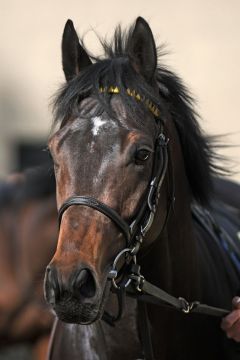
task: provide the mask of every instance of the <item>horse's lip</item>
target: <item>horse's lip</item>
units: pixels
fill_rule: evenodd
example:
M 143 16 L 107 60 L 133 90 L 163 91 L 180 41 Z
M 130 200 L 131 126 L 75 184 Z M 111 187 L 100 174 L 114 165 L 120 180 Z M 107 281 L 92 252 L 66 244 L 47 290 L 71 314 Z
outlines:
M 94 316 L 88 320 L 83 320 L 80 319 L 86 317 L 86 319 L 89 317 L 84 315 L 84 307 L 85 305 L 87 311 L 87 304 L 83 305 L 83 307 L 80 315 L 79 312 L 75 314 L 70 312 L 65 311 L 64 312 L 62 308 L 61 310 L 62 304 L 53 304 L 52 308 L 54 312 L 60 320 L 65 322 L 68 323 L 72 323 L 84 325 L 89 325 L 99 320 L 102 316 L 104 312 L 104 307 L 108 298 L 109 293 L 110 289 L 110 285 L 111 285 L 108 279 L 106 278 L 103 290 L 98 302 L 94 307 L 94 304 L 88 304 L 92 306 L 91 315 L 94 313 Z
M 111 285 L 111 284 L 107 277 L 105 281 L 105 286 L 104 286 L 102 294 L 100 303 L 99 304 L 98 311 L 96 317 L 92 320 L 88 322 L 81 322 L 82 325 L 88 325 L 93 323 L 101 319 L 103 315 L 104 311 L 104 307 L 108 299 L 108 296 L 110 291 Z

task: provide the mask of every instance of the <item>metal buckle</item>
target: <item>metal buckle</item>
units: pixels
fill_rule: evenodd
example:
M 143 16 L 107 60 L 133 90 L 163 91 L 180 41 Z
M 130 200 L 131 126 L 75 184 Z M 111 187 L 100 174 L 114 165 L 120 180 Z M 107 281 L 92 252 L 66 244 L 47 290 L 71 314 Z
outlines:
M 155 214 L 155 213 L 151 211 L 147 220 L 147 222 L 145 226 L 143 226 L 145 227 L 141 226 L 141 233 L 143 237 L 144 237 L 151 226 L 153 222 Z
M 148 206 L 151 212 L 154 212 L 155 210 L 153 202 L 153 196 L 157 187 L 156 182 L 156 177 L 151 181 L 150 186 L 150 188 L 148 196 L 148 201 L 147 199 L 148 205 Z
M 139 275 L 138 277 L 136 289 L 137 291 L 142 292 L 142 289 L 145 279 L 143 275 Z
M 185 313 L 185 314 L 189 314 L 193 309 L 193 308 L 199 304 L 200 303 L 196 301 L 192 302 L 188 302 L 185 298 L 179 297 L 178 299 L 180 300 L 181 304 L 181 311 Z
M 181 311 L 187 314 L 189 313 L 191 309 L 190 310 L 190 305 L 187 300 L 181 297 L 177 298 L 180 300 L 181 306 Z
M 144 276 L 140 274 L 139 275 L 133 274 L 129 275 L 131 276 L 131 280 L 133 280 L 136 284 L 136 289 L 138 292 L 142 292 L 142 288 L 145 280 Z
M 141 240 L 136 240 L 136 242 L 130 253 L 131 255 L 135 257 L 139 250 L 142 243 L 142 237 L 141 235 L 140 238 Z
M 166 136 L 161 132 L 158 137 L 159 145 L 162 146 L 167 146 L 168 142 L 169 142 L 169 138 L 166 139 Z

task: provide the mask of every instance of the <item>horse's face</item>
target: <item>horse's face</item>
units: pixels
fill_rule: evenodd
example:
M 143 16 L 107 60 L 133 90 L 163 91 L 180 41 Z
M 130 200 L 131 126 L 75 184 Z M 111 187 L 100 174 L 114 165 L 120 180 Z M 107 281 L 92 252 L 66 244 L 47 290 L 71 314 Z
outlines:
M 139 125 L 128 117 L 117 96 L 114 97 L 112 106 L 116 113 L 117 119 L 110 118 L 106 113 L 88 118 L 79 117 L 71 120 L 52 137 L 49 143 L 50 150 L 54 160 L 57 185 L 57 198 L 58 208 L 68 198 L 73 195 L 87 195 L 99 200 L 118 212 L 122 218 L 129 222 L 135 216 L 151 176 L 155 134 L 155 124 L 151 115 L 146 120 L 151 124 L 146 132 L 145 126 Z M 57 314 L 63 320 L 78 323 L 92 322 L 102 314 L 107 277 L 114 258 L 121 249 L 125 247 L 126 240 L 121 232 L 109 218 L 96 210 L 83 206 L 71 206 L 64 213 L 61 224 L 57 250 L 49 268 L 46 284 L 47 295 Z M 84 108 L 86 102 L 94 104 L 95 100 L 87 99 L 80 105 Z M 50 294 L 54 288 L 54 293 Z
M 77 109 L 69 107 L 62 126 L 50 139 L 49 146 L 55 165 L 58 209 L 69 197 L 78 195 L 91 197 L 97 199 L 116 211 L 129 224 L 136 214 L 151 178 L 155 140 L 158 132 L 154 117 L 150 111 L 143 111 L 147 115 L 139 121 L 136 114 L 132 113 L 121 95 L 113 94 L 109 105 L 112 111 L 98 111 L 101 106 L 99 97 L 92 95 L 79 102 L 79 79 L 85 88 L 91 88 L 94 80 L 99 88 L 104 76 L 106 81 L 112 75 L 113 86 L 117 85 L 118 77 L 116 67 L 121 63 L 122 75 L 125 76 L 127 67 L 127 77 L 139 79 L 142 84 L 146 84 L 147 93 L 154 93 L 156 98 L 156 83 L 153 88 L 156 65 L 156 48 L 150 28 L 143 19 L 138 19 L 134 30 L 128 43 L 127 56 L 112 63 L 100 62 L 103 70 L 100 77 L 98 64 L 92 66 L 89 57 L 79 43 L 77 35 L 71 22 L 67 22 L 64 32 L 62 45 L 63 55 L 63 67 L 67 81 L 75 77 L 82 68 L 87 68 L 85 73 L 75 80 L 66 88 L 70 98 L 76 93 Z M 45 293 L 48 302 L 52 304 L 59 318 L 67 322 L 82 323 L 90 323 L 101 317 L 107 290 L 107 275 L 115 257 L 126 245 L 126 240 L 120 229 L 107 217 L 100 212 L 89 207 L 72 205 L 63 213 L 56 252 L 46 272 Z M 63 103 L 70 102 L 67 95 Z M 134 99 L 133 107 L 138 100 Z M 91 70 L 96 73 L 93 77 Z

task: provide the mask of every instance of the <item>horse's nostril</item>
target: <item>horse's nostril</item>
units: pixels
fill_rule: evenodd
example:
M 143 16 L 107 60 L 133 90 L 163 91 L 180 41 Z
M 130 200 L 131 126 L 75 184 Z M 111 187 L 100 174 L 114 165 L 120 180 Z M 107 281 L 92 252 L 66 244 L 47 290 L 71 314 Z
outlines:
M 45 297 L 48 303 L 55 308 L 59 303 L 63 303 L 70 300 L 75 301 L 83 303 L 85 299 L 93 298 L 96 293 L 97 288 L 94 276 L 90 270 L 85 268 L 74 272 L 74 273 L 69 275 L 68 271 L 62 271 L 65 269 L 57 269 L 55 266 L 51 265 L 47 267 L 45 277 Z
M 46 268 L 45 281 L 45 297 L 48 303 L 49 303 L 52 305 L 54 304 L 59 297 L 60 293 L 59 283 L 58 281 L 57 274 L 55 269 L 49 266 Z
M 82 269 L 78 274 L 75 280 L 74 285 L 74 291 L 76 295 L 81 295 L 79 296 L 89 298 L 94 296 L 96 292 L 96 287 L 94 278 L 91 272 L 87 269 Z
M 87 281 L 88 277 L 88 271 L 86 269 L 82 269 L 78 274 L 75 280 L 75 285 L 79 288 Z

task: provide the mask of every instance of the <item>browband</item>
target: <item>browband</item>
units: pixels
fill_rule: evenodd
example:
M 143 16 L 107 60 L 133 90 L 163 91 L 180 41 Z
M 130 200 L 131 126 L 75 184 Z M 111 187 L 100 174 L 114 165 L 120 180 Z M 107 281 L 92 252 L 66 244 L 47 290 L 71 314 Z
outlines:
M 145 98 L 145 96 L 141 95 L 137 92 L 128 88 L 127 87 L 126 91 L 129 96 L 133 97 L 137 100 L 144 103 L 150 112 L 152 112 L 153 115 L 158 118 L 160 117 L 160 111 L 157 106 L 148 99 Z M 110 86 L 108 87 L 100 87 L 99 89 L 100 93 L 119 94 L 120 92 L 120 91 L 119 87 L 115 86 Z

